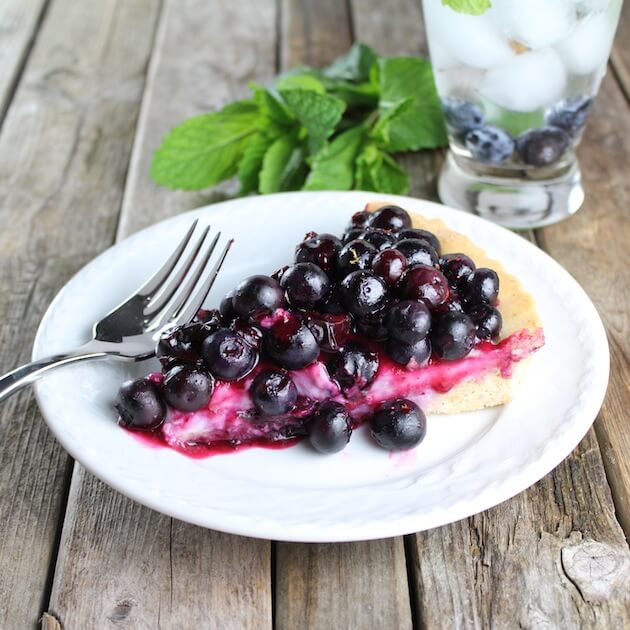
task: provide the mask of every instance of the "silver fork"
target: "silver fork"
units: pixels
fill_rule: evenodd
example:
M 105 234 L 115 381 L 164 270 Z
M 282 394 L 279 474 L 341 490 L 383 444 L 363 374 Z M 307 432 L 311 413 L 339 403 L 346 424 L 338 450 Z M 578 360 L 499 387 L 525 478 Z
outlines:
M 162 332 L 169 328 L 189 323 L 201 307 L 215 280 L 233 242 L 229 239 L 210 269 L 205 273 L 221 235 L 221 231 L 210 241 L 210 226 L 206 227 L 193 239 L 199 221 L 195 220 L 177 247 L 157 272 L 134 294 L 94 325 L 92 340 L 72 351 L 38 360 L 15 369 L 0 378 L 0 402 L 53 368 L 81 361 L 108 358 L 113 358 L 128 361 L 141 361 L 154 356 L 156 344 Z

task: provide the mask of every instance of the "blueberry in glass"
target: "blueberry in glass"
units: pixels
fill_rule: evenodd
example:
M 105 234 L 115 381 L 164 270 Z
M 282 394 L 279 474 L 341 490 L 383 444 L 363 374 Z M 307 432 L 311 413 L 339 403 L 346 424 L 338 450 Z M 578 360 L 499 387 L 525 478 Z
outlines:
M 522 161 L 526 164 L 540 167 L 549 165 L 555 162 L 562 156 L 569 146 L 570 142 L 569 136 L 566 131 L 557 127 L 546 127 L 538 129 L 532 129 L 521 134 L 516 141 L 516 149 Z
M 471 153 L 474 158 L 482 162 L 494 164 L 501 163 L 508 159 L 514 152 L 515 145 L 514 140 L 510 134 L 504 130 L 500 128 L 492 126 L 487 126 L 482 128 L 473 130 L 467 133 L 465 137 L 465 145 Z

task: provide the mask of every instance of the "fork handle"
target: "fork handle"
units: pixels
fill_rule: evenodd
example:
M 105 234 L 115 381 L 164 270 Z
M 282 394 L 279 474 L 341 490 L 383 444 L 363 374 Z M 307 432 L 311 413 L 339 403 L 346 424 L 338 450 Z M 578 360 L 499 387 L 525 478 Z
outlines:
M 0 378 L 0 403 L 23 387 L 33 382 L 43 374 L 54 368 L 82 361 L 100 359 L 110 356 L 117 356 L 107 352 L 97 351 L 90 352 L 79 348 L 77 351 L 65 354 L 58 354 L 28 363 L 13 370 Z

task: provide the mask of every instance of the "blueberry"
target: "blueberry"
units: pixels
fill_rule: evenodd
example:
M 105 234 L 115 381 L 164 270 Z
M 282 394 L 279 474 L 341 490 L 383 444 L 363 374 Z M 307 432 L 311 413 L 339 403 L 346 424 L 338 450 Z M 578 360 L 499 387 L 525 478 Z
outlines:
M 137 429 L 146 430 L 154 430 L 162 424 L 166 416 L 167 409 L 162 397 L 159 385 L 147 377 L 124 382 L 119 389 L 117 407 L 123 425 Z
M 397 231 L 411 227 L 412 223 L 410 215 L 401 207 L 394 205 L 386 205 L 374 211 L 368 223 L 370 227 L 380 228 L 392 231 Z
M 164 397 L 169 405 L 179 410 L 188 412 L 197 410 L 207 405 L 214 391 L 214 378 L 204 369 L 199 367 L 185 366 L 177 366 L 168 371 L 165 377 L 163 386 L 164 390 Z
M 559 159 L 569 146 L 570 142 L 569 134 L 562 129 L 555 127 L 542 127 L 544 128 L 530 130 L 523 133 L 519 136 L 516 142 L 516 147 L 522 161 L 526 164 L 537 166 L 545 166 L 553 163 Z
M 232 300 L 233 307 L 238 316 L 245 318 L 252 316 L 259 312 L 270 312 L 283 306 L 284 302 L 284 293 L 277 280 L 263 275 L 254 275 L 244 280 L 235 288 Z
M 362 235 L 366 228 L 360 227 L 349 227 L 344 233 L 342 237 L 342 241 L 344 244 L 357 239 Z
M 321 404 L 308 422 L 309 441 L 316 450 L 322 453 L 335 453 L 341 451 L 349 442 L 352 431 L 350 419 L 346 410 L 341 404 L 333 401 L 328 401 Z
M 340 239 L 333 235 L 324 233 L 312 236 L 305 240 L 296 247 L 295 260 L 298 263 L 312 263 L 316 265 L 326 273 L 333 271 L 337 257 L 342 247 Z
M 442 106 L 447 124 L 457 132 L 468 131 L 479 128 L 483 125 L 484 119 L 483 113 L 477 105 L 459 98 L 449 98 L 442 101 Z
M 322 313 L 329 314 L 344 314 L 346 313 L 345 309 L 341 303 L 341 298 L 339 290 L 336 285 L 332 285 L 326 297 L 321 302 L 317 304 L 317 310 Z
M 382 278 L 369 271 L 355 271 L 344 278 L 341 284 L 341 294 L 342 302 L 348 311 L 353 315 L 360 318 L 367 316 L 374 315 L 385 308 L 387 301 L 387 286 Z
M 407 270 L 402 276 L 399 284 L 403 295 L 406 299 L 413 300 L 420 300 L 426 304 L 430 309 L 434 309 L 447 302 L 450 296 L 450 291 L 448 281 L 443 273 L 430 266 L 424 265 L 415 265 Z
M 282 370 L 264 370 L 255 377 L 250 389 L 250 394 L 254 404 L 259 411 L 263 414 L 271 416 L 275 416 L 285 414 L 291 411 L 295 406 L 298 396 L 297 388 L 288 373 Z
M 234 320 L 230 326 L 230 329 L 239 333 L 244 339 L 248 343 L 257 351 L 260 351 L 263 335 L 261 328 L 246 321 L 241 318 Z
M 448 280 L 452 287 L 461 287 L 468 277 L 477 267 L 470 257 L 461 253 L 453 253 L 451 254 L 445 254 L 440 260 L 440 266 L 441 270 Z
M 472 350 L 475 340 L 476 328 L 469 316 L 463 313 L 453 312 L 449 312 L 438 317 L 434 323 L 431 333 L 431 338 L 433 350 L 439 358 L 447 360 L 455 360 L 463 358 Z
M 330 288 L 330 282 L 327 275 L 321 268 L 314 264 L 309 262 L 302 262 L 289 267 L 282 277 L 281 286 L 285 291 L 286 297 L 288 302 L 292 307 L 299 308 L 312 308 L 316 303 L 325 298 Z
M 497 302 L 499 289 L 499 278 L 497 274 L 494 270 L 487 268 L 478 268 L 468 276 L 467 281 L 462 285 L 461 290 L 463 296 L 468 304 L 475 305 L 484 302 L 494 306 Z
M 383 402 L 377 409 L 371 421 L 371 435 L 378 445 L 389 451 L 399 451 L 411 449 L 421 443 L 426 434 L 426 417 L 420 408 L 413 402 L 407 399 L 398 399 Z
M 359 318 L 355 318 L 355 323 L 357 331 L 371 340 L 378 341 L 385 341 L 389 336 L 389 331 L 385 324 L 386 308 L 384 310 L 374 315 Z
M 282 276 L 289 267 L 285 265 L 272 273 L 270 275 L 271 278 L 279 282 L 281 281 Z
M 318 358 L 320 349 L 316 339 L 312 332 L 304 322 L 296 315 L 288 312 L 283 318 L 276 321 L 266 335 L 264 341 L 264 348 L 270 359 L 283 368 L 290 370 L 295 370 L 303 368 L 311 364 Z
M 160 336 L 156 349 L 156 355 L 163 367 L 167 368 L 179 364 L 196 364 L 201 362 L 200 349 L 198 343 L 199 340 L 197 335 L 203 328 L 203 324 L 196 323 L 181 327 L 176 327 L 166 331 Z
M 420 339 L 425 338 L 429 331 L 431 324 L 431 316 L 428 308 L 423 302 L 411 300 L 404 300 L 390 308 L 386 318 L 386 325 L 391 337 L 411 344 Z
M 424 240 L 410 238 L 401 240 L 396 244 L 395 248 L 399 251 L 404 254 L 409 265 L 422 264 L 432 266 L 436 266 L 439 260 L 439 257 L 435 249 Z
M 205 365 L 214 377 L 227 381 L 236 380 L 245 376 L 255 367 L 258 357 L 255 348 L 248 343 L 242 335 L 235 331 L 227 329 L 220 329 L 204 341 L 202 345 L 202 353 Z
M 389 286 L 395 286 L 408 266 L 407 258 L 403 253 L 395 249 L 385 249 L 376 255 L 372 263 L 372 268 L 375 273 L 386 281 Z
M 395 240 L 394 236 L 389 231 L 379 228 L 370 227 L 363 231 L 357 238 L 361 239 L 369 243 L 375 247 L 377 251 L 381 251 L 392 246 L 394 244 Z
M 477 337 L 480 339 L 489 339 L 498 337 L 502 326 L 502 317 L 499 311 L 488 304 L 482 303 L 476 305 L 469 309 L 467 313 L 475 325 L 477 330 Z
M 238 316 L 233 306 L 233 299 L 234 291 L 231 291 L 225 295 L 221 301 L 219 307 L 219 311 L 225 325 L 228 325 Z
M 551 126 L 563 129 L 571 136 L 575 136 L 585 125 L 593 105 L 593 98 L 583 95 L 570 98 L 560 102 L 550 111 L 546 118 L 547 123 Z
M 335 314 L 312 312 L 308 312 L 306 319 L 307 325 L 314 335 L 321 350 L 328 352 L 334 352 L 343 348 L 349 339 L 353 331 L 353 325 L 350 316 L 344 313 Z
M 373 214 L 366 210 L 362 210 L 354 213 L 351 218 L 350 222 L 346 230 L 353 228 L 365 228 L 369 223 Z
M 339 254 L 337 262 L 337 276 L 342 279 L 349 274 L 358 270 L 369 269 L 378 250 L 372 245 L 363 240 L 355 239 L 345 244 Z
M 222 324 L 222 317 L 218 309 L 214 309 L 200 309 L 195 316 L 193 320 L 194 323 L 203 323 L 216 328 L 217 330 Z
M 385 348 L 388 355 L 393 361 L 401 365 L 412 367 L 414 368 L 425 364 L 431 356 L 431 345 L 429 337 L 423 337 L 411 343 L 392 338 L 387 341 Z
M 465 137 L 465 142 L 466 146 L 474 158 L 483 162 L 492 163 L 501 163 L 511 156 L 514 151 L 515 142 L 511 135 L 502 129 L 491 126 L 487 126 L 482 128 L 473 130 L 467 133 Z
M 331 356 L 327 363 L 327 367 L 330 375 L 339 385 L 344 393 L 351 395 L 356 395 L 358 391 L 368 386 L 375 378 L 379 365 L 378 355 L 357 343 L 353 342 L 349 344 L 341 351 Z
M 430 231 L 418 228 L 411 228 L 402 230 L 397 234 L 398 240 L 409 239 L 417 239 L 425 241 L 434 248 L 439 255 L 441 252 L 441 244 L 437 236 Z

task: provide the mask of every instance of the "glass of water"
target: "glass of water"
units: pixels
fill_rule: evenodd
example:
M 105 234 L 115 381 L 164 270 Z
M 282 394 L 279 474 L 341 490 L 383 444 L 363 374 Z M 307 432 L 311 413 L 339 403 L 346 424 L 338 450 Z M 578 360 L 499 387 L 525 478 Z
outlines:
M 423 0 L 430 53 L 437 86 L 448 127 L 450 149 L 439 180 L 439 195 L 445 204 L 475 213 L 508 227 L 527 228 L 548 225 L 568 217 L 581 206 L 584 196 L 575 152 L 606 68 L 623 0 L 491 0 L 491 7 L 478 16 L 458 13 L 438 0 Z

